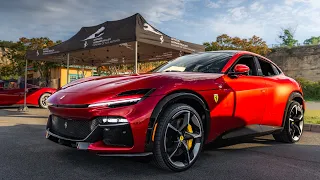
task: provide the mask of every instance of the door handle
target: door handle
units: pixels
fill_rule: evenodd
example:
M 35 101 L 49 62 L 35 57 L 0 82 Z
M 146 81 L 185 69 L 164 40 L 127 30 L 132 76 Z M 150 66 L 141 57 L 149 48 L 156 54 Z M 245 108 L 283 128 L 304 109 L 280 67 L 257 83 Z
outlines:
M 264 93 L 267 91 L 264 89 L 262 89 L 261 92 Z

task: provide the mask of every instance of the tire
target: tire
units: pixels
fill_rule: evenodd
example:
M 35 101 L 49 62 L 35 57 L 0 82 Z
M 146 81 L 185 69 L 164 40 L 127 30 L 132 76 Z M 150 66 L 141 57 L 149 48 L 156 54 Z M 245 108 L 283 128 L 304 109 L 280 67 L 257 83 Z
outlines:
M 292 100 L 289 103 L 289 107 L 285 113 L 286 113 L 285 119 L 284 122 L 284 126 L 283 130 L 279 133 L 277 133 L 273 134 L 274 139 L 279 142 L 290 143 L 295 143 L 299 141 L 303 133 L 304 119 L 304 112 L 302 106 L 301 108 L 301 104 L 296 101 Z
M 195 163 L 198 158 L 203 146 L 204 141 L 204 137 L 203 124 L 199 115 L 195 109 L 185 104 L 178 103 L 170 106 L 163 111 L 159 117 L 155 132 L 154 140 L 153 157 L 156 165 L 163 169 L 168 170 L 180 172 L 188 169 Z
M 48 105 L 46 101 L 51 95 L 50 93 L 44 93 L 40 96 L 39 100 L 38 104 L 39 102 L 39 107 L 45 109 L 49 108 L 48 107 Z

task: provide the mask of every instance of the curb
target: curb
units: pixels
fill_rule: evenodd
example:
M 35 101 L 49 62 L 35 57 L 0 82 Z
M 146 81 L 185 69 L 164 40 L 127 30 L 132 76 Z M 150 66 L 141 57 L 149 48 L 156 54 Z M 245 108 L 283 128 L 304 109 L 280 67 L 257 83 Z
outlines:
M 305 131 L 318 132 L 320 133 L 320 125 L 312 124 L 304 124 L 304 129 Z

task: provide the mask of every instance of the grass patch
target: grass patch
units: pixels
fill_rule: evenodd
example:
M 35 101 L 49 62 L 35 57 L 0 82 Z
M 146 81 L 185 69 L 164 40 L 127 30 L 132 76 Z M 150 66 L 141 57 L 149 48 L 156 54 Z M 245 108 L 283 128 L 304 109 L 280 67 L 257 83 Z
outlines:
M 320 101 L 320 81 L 316 82 L 311 81 L 300 78 L 295 79 L 299 82 L 302 87 L 304 95 L 304 99 L 310 101 Z
M 320 124 L 320 110 L 306 110 L 305 113 L 304 119 L 305 123 L 310 124 Z

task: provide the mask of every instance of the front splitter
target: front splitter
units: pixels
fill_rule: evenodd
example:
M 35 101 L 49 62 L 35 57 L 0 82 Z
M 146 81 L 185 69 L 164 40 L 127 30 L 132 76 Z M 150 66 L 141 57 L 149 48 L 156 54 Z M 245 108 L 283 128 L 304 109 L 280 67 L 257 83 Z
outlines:
M 62 145 L 66 145 L 70 147 L 77 148 L 77 150 L 79 150 L 95 152 L 95 154 L 99 156 L 118 157 L 143 157 L 150 156 L 154 153 L 150 152 L 134 153 L 125 153 L 125 151 L 132 149 L 130 148 L 125 148 L 117 149 L 123 151 L 123 153 L 118 153 L 112 152 L 108 153 L 100 152 L 106 149 L 97 149 L 96 144 L 97 143 L 83 142 L 78 142 L 67 139 L 52 133 L 49 131 L 47 131 L 46 134 L 46 138 L 53 141 L 58 143 Z M 94 149 L 96 150 L 91 150 Z

